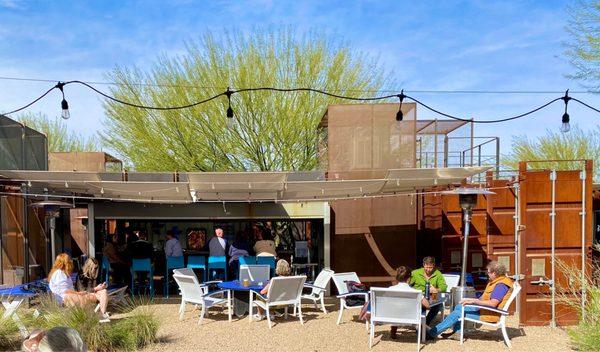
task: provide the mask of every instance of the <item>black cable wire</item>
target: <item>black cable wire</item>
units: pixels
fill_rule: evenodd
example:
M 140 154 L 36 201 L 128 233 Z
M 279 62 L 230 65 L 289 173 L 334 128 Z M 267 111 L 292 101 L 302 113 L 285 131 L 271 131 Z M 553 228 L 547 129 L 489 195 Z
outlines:
M 24 106 L 14 110 L 4 113 L 2 114 L 7 115 L 21 111 L 31 106 L 43 98 L 53 90 L 58 87 L 56 86 L 53 87 L 49 89 L 44 93 L 40 96 L 28 104 Z
M 569 99 L 575 101 L 586 107 L 599 113 L 600 113 L 600 109 L 595 108 L 580 100 L 572 97 L 568 97 L 571 98 Z
M 226 92 L 221 93 L 200 101 L 185 105 L 180 106 L 168 107 L 162 107 L 148 106 L 132 103 L 118 99 L 109 95 L 82 81 L 75 80 L 71 81 L 65 82 L 65 85 L 75 83 L 83 85 L 89 88 L 95 92 L 103 96 L 108 99 L 128 106 L 145 109 L 154 110 L 163 110 L 161 111 L 170 110 L 177 110 L 189 108 L 208 102 L 222 96 L 226 95 Z
M 86 82 L 77 80 L 65 82 L 60 82 L 30 103 L 22 107 L 6 113 L 5 115 L 11 114 L 27 108 L 43 98 L 52 90 L 69 84 L 80 84 L 90 89 L 108 99 L 118 103 L 137 108 L 153 110 L 177 110 L 189 108 L 208 102 L 223 96 L 229 97 L 235 93 L 262 91 L 289 92 L 308 92 L 317 93 L 340 99 L 355 101 L 375 101 L 384 100 L 396 97 L 404 97 L 409 99 L 429 110 L 435 113 L 455 120 L 476 123 L 499 123 L 518 119 L 534 113 L 554 103 L 559 100 L 564 100 L 564 97 L 558 97 L 534 109 L 518 115 L 501 119 L 487 120 L 483 120 L 467 119 L 451 115 L 438 110 L 430 106 L 411 96 L 406 95 L 402 92 L 399 94 L 393 94 L 371 97 L 359 97 L 347 96 L 336 94 L 323 90 L 312 88 L 286 88 L 264 87 L 246 88 L 235 90 L 228 89 L 223 92 L 202 100 L 189 104 L 180 106 L 166 107 L 148 106 L 124 101 L 109 95 L 99 90 Z M 593 107 L 576 98 L 569 98 L 595 111 L 600 113 L 600 110 Z
M 449 118 L 457 120 L 466 122 L 481 123 L 497 123 L 509 121 L 518 119 L 526 116 L 536 112 L 550 105 L 559 100 L 563 99 L 562 97 L 556 98 L 534 109 L 519 115 L 501 119 L 487 120 L 482 120 L 466 119 L 447 114 L 435 109 L 416 99 L 410 96 L 405 95 L 405 97 L 414 101 L 418 104 L 433 112 Z

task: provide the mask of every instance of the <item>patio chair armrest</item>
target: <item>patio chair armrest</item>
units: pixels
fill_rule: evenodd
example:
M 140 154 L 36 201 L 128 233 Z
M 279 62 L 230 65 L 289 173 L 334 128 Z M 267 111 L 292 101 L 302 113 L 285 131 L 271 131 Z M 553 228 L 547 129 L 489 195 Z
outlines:
M 344 299 L 348 297 L 355 296 L 364 296 L 365 300 L 368 296 L 368 293 L 364 292 L 355 292 L 351 293 L 348 293 L 335 296 L 340 299 Z
M 267 301 L 267 297 L 264 296 L 259 292 L 251 290 L 250 292 L 255 295 L 259 298 L 260 298 L 264 301 Z
M 314 288 L 324 291 L 325 289 L 324 287 L 320 287 L 312 284 L 310 283 L 305 283 L 304 286 L 306 288 Z
M 231 290 L 225 289 L 221 289 L 223 290 L 219 290 L 211 292 L 208 293 L 203 295 L 203 297 L 206 297 L 221 293 L 226 293 L 230 291 Z
M 508 311 L 500 309 L 482 305 L 472 304 L 466 304 L 463 306 L 468 307 L 475 307 L 477 308 L 486 310 L 501 314 L 502 315 L 508 315 L 510 314 Z

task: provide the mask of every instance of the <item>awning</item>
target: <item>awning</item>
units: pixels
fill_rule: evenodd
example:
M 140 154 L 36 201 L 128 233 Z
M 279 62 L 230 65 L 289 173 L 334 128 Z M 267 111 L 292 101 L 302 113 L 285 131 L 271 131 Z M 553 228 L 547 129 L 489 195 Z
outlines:
M 168 203 L 264 201 L 283 202 L 310 201 L 319 201 L 373 197 L 424 190 L 437 186 L 446 186 L 458 184 L 464 179 L 489 170 L 490 166 L 477 167 L 404 169 L 388 169 L 383 178 L 343 180 L 325 180 L 324 172 L 237 172 L 225 173 L 217 172 L 195 173 L 127 173 L 126 178 L 120 173 L 67 172 L 37 171 L 0 171 L 0 182 L 27 184 L 30 195 L 41 194 L 62 195 L 66 197 L 82 197 L 122 201 L 160 203 Z

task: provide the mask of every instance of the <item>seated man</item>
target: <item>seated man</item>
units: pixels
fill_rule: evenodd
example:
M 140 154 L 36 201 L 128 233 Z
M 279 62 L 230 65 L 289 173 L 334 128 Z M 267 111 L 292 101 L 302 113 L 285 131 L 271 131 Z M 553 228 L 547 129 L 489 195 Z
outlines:
M 496 261 L 491 261 L 487 266 L 487 272 L 489 277 L 489 281 L 482 295 L 479 299 L 473 298 L 464 298 L 444 320 L 436 326 L 427 331 L 428 338 L 432 339 L 436 337 L 445 330 L 452 327 L 452 333 L 460 332 L 460 324 L 461 312 L 463 305 L 472 304 L 496 308 L 504 305 L 510 296 L 514 282 L 506 276 L 506 267 Z M 472 319 L 476 319 L 487 322 L 497 322 L 499 319 L 499 313 L 484 310 L 471 306 L 465 306 L 465 315 Z
M 426 282 L 429 282 L 430 286 L 430 293 L 437 293 L 446 292 L 447 286 L 443 275 L 440 271 L 436 269 L 435 257 L 428 256 L 423 259 L 423 267 L 412 271 L 410 282 L 413 288 L 420 290 L 425 293 Z M 426 324 L 429 325 L 434 318 L 435 318 L 443 306 L 443 304 L 432 306 L 426 317 Z

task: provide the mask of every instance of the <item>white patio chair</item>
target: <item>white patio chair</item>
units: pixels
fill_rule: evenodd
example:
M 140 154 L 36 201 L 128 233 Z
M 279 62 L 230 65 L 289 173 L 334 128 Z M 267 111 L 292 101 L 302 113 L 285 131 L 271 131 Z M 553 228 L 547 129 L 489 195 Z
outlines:
M 218 305 L 224 305 L 228 310 L 228 318 L 230 323 L 232 319 L 232 313 L 231 294 L 230 290 L 222 290 L 211 292 L 208 291 L 209 288 L 207 284 L 200 284 L 192 269 L 187 268 L 173 270 L 173 277 L 178 285 L 181 293 L 181 303 L 179 311 L 180 315 L 179 317 L 182 321 L 185 310 L 186 303 L 190 303 L 201 306 L 200 317 L 198 323 L 200 325 L 208 308 Z
M 494 312 L 501 314 L 500 315 L 499 321 L 495 323 L 485 322 L 477 319 L 473 319 L 465 317 L 464 305 L 461 314 L 461 328 L 460 341 L 462 345 L 464 341 L 464 321 L 470 321 L 487 326 L 496 328 L 501 329 L 505 343 L 506 343 L 507 347 L 511 348 L 510 340 L 507 334 L 506 327 L 506 317 L 510 314 L 508 310 L 511 304 L 519 294 L 521 287 L 519 283 L 515 282 L 513 285 L 512 292 L 509 298 L 506 302 L 503 307 L 494 308 L 486 306 L 478 305 L 467 304 L 465 306 L 476 307 L 481 309 L 479 310 L 486 310 Z
M 369 340 L 369 348 L 371 348 L 375 332 L 375 325 L 387 324 L 396 325 L 412 325 L 416 326 L 417 332 L 417 350 L 419 352 L 422 335 L 422 330 L 425 325 L 425 316 L 421 314 L 421 303 L 423 295 L 420 291 L 414 290 L 402 290 L 386 288 L 371 288 L 370 293 L 371 312 Z
M 352 306 L 348 306 L 346 299 L 350 297 L 363 297 L 367 302 L 368 298 L 368 293 L 349 293 L 346 281 L 351 281 L 360 282 L 360 280 L 355 272 L 347 272 L 345 273 L 335 273 L 333 276 L 333 281 L 338 291 L 338 296 L 336 297 L 340 299 L 340 308 L 337 322 L 338 326 L 341 322 L 344 309 L 361 309 L 363 305 Z M 365 321 L 365 324 L 367 331 L 369 327 L 368 321 Z
M 262 282 L 266 283 L 270 278 L 270 273 L 271 269 L 270 265 L 240 265 L 239 272 L 239 281 L 242 282 L 246 279 L 252 282 Z
M 322 310 L 326 315 L 327 311 L 324 304 L 324 296 L 326 289 L 328 283 L 334 274 L 334 271 L 327 269 L 323 269 L 319 274 L 313 284 L 305 283 L 304 286 L 306 288 L 310 288 L 311 290 L 310 294 L 305 294 L 301 296 L 301 298 L 313 301 L 316 310 L 317 308 L 318 310 L 317 301 L 320 301 Z
M 300 322 L 303 326 L 303 320 L 301 308 L 301 295 L 306 276 L 302 275 L 303 276 L 282 276 L 273 278 L 270 282 L 269 290 L 266 297 L 255 291 L 252 291 L 250 303 L 250 322 L 252 322 L 253 312 L 253 307 L 256 306 L 265 310 L 268 323 L 270 330 L 272 327 L 270 312 L 272 306 L 286 306 L 285 311 L 285 315 L 287 319 L 287 306 L 292 305 L 294 306 L 294 314 L 297 307 Z
M 444 303 L 444 307 L 449 308 L 451 304 L 450 300 L 451 298 L 451 292 L 452 288 L 456 287 L 459 285 L 460 281 L 460 275 L 454 274 L 443 274 L 444 279 L 447 285 L 447 289 L 445 293 L 441 293 L 441 298 L 443 299 Z M 444 309 L 441 309 L 442 319 L 443 320 L 445 313 Z

